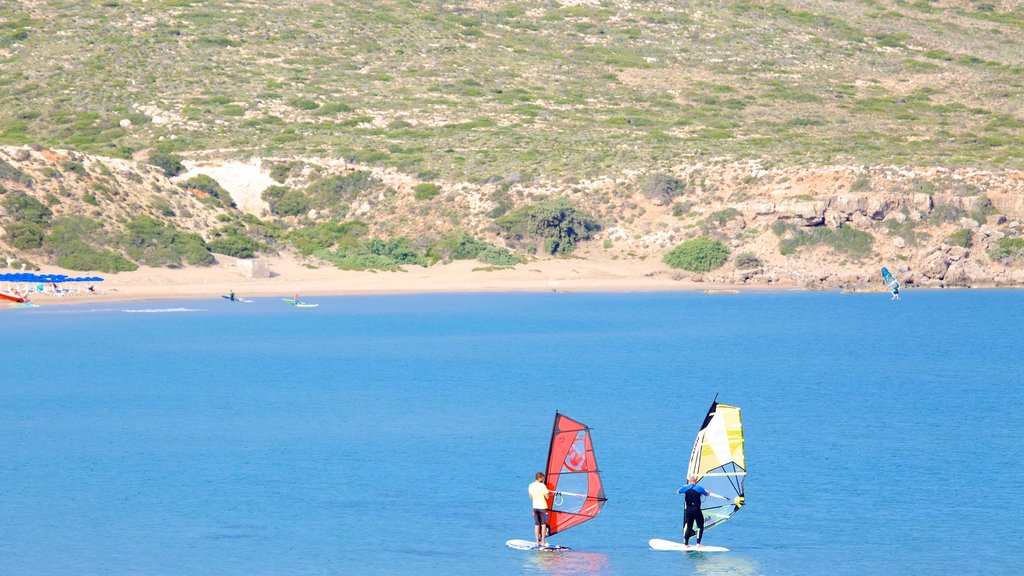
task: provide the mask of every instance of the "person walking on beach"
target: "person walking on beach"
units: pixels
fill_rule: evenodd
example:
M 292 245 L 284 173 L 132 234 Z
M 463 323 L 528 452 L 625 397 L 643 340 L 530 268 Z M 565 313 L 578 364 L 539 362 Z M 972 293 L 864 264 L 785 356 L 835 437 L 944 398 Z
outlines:
M 535 538 L 537 546 L 542 547 L 547 547 L 546 538 L 549 530 L 547 520 L 548 505 L 547 503 L 550 492 L 544 482 L 545 478 L 545 474 L 538 471 L 535 475 L 535 481 L 529 485 L 528 490 L 530 498 L 532 502 L 535 532 Z
M 717 495 L 701 487 L 694 476 L 689 476 L 687 480 L 688 484 L 678 489 L 676 493 L 684 495 L 685 501 L 683 528 L 684 545 L 689 545 L 689 541 L 692 536 L 697 535 L 696 546 L 700 548 L 705 526 L 705 519 L 701 507 L 702 497 L 715 497 L 729 500 L 723 496 Z M 692 529 L 695 522 L 698 530 Z

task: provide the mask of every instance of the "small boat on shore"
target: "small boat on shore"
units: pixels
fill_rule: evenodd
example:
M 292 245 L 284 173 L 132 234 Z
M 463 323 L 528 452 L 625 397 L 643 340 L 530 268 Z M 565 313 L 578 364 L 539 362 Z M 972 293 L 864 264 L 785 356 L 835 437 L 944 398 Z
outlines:
M 10 302 L 17 303 L 29 303 L 28 298 L 24 296 L 22 296 L 15 294 L 11 294 L 4 292 L 0 291 L 0 301 Z

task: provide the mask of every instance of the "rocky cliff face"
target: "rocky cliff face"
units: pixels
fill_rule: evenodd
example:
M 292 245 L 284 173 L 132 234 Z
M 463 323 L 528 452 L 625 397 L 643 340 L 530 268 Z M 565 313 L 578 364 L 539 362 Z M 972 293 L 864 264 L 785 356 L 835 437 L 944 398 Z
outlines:
M 708 281 L 761 284 L 780 283 L 810 288 L 839 287 L 853 289 L 879 288 L 879 267 L 888 266 L 907 285 L 938 287 L 1024 285 L 1024 259 L 1020 253 L 1000 254 L 1001 240 L 1024 235 L 1024 175 L 1020 172 L 901 167 L 789 167 L 766 170 L 754 163 L 684 166 L 674 175 L 690 185 L 674 202 L 690 211 L 673 219 L 665 216 L 668 203 L 652 201 L 640 209 L 646 213 L 630 222 L 629 216 L 606 231 L 606 238 L 640 255 L 655 256 L 689 237 L 704 234 L 721 239 L 736 254 L 751 253 L 762 265 L 738 270 L 735 259 L 713 273 L 687 276 Z M 632 200 L 641 205 L 646 200 L 637 194 Z M 851 229 L 865 235 L 847 234 Z

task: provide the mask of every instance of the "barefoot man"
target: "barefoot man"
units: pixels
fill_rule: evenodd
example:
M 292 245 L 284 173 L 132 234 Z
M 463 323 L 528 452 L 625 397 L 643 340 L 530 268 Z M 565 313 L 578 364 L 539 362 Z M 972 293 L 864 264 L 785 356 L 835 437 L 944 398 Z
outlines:
M 535 538 L 537 546 L 542 547 L 548 547 L 546 540 L 548 532 L 547 518 L 548 506 L 547 502 L 550 492 L 544 482 L 545 478 L 545 474 L 538 471 L 535 475 L 535 481 L 529 485 L 528 492 L 532 502 L 535 531 Z

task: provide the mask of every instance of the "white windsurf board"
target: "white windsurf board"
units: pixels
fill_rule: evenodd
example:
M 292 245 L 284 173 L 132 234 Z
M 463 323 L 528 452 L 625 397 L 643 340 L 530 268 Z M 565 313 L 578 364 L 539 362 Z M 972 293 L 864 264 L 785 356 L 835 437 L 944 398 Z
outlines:
M 514 549 L 521 550 L 548 551 L 561 551 L 570 550 L 570 548 L 563 546 L 552 546 L 550 545 L 546 547 L 538 546 L 534 541 L 530 541 L 518 539 L 514 539 L 506 542 L 506 546 Z
M 682 543 L 660 539 L 653 539 L 649 540 L 650 547 L 655 550 L 668 551 L 703 552 L 726 552 L 730 549 L 723 547 L 703 545 L 699 546 L 695 545 L 686 545 Z

